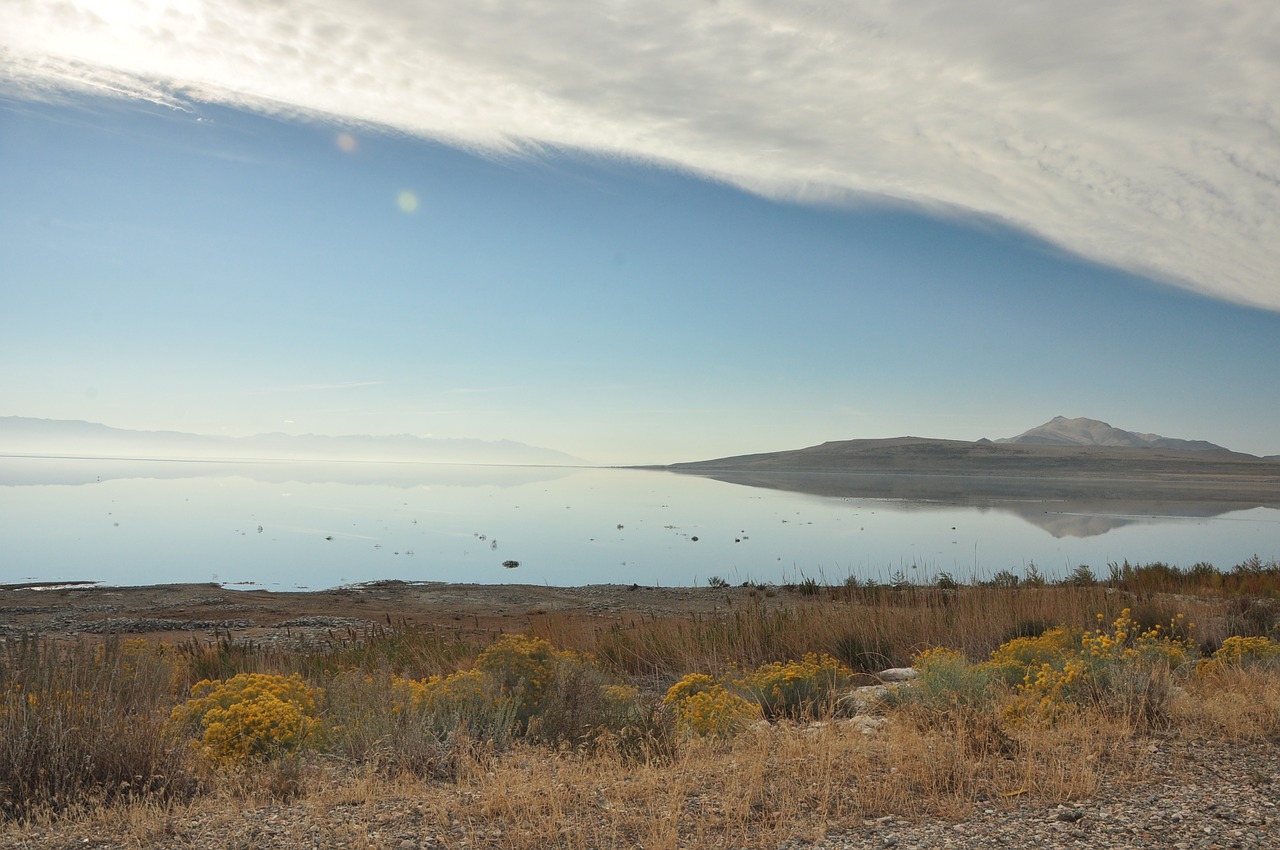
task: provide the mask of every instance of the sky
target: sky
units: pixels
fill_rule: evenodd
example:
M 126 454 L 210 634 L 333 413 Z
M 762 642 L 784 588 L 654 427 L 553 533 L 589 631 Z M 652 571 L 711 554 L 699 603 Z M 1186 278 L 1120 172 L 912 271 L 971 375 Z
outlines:
M 1119 428 L 1213 442 L 1260 455 L 1280 450 L 1280 6 L 1255 2 L 850 2 L 409 3 L 402 0 L 118 0 L 111 2 L 0 1 L 0 413 L 209 434 L 360 433 L 517 440 L 605 463 L 671 462 L 804 446 L 831 440 L 911 435 L 963 439 L 1010 437 L 1058 415 L 1104 419 Z

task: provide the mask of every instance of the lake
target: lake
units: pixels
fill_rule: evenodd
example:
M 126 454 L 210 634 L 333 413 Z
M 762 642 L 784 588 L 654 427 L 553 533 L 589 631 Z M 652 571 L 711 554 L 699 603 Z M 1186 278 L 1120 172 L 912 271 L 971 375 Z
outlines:
M 1185 567 L 1204 561 L 1225 570 L 1256 554 L 1266 562 L 1280 557 L 1280 509 L 1192 502 L 1081 502 L 1028 498 L 979 501 L 825 496 L 743 485 L 655 470 L 542 467 L 499 467 L 396 463 L 206 462 L 0 457 L 0 583 L 90 581 L 121 585 L 207 581 L 280 590 L 317 589 L 382 579 L 484 583 L 702 585 L 714 576 L 732 582 L 888 580 L 899 572 L 910 581 L 927 582 L 943 571 L 960 581 L 988 578 L 1001 569 L 1022 575 L 1030 563 L 1052 578 L 1085 563 L 1105 577 L 1108 563 L 1160 561 Z

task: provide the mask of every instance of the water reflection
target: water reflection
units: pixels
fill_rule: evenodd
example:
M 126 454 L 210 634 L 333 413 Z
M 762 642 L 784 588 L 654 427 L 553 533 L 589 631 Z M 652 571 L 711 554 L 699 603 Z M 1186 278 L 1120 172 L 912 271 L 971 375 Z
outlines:
M 730 581 L 884 579 L 898 571 L 922 583 L 945 571 L 964 581 L 1034 564 L 1049 577 L 1086 563 L 1103 573 L 1109 561 L 1163 561 L 1187 567 L 1202 560 L 1228 568 L 1256 553 L 1266 560 L 1280 556 L 1280 510 L 1248 500 L 1176 500 L 1011 494 L 988 482 L 966 498 L 960 481 L 939 492 L 913 480 L 835 481 L 830 475 L 719 480 L 665 471 L 350 463 L 183 462 L 128 460 L 0 458 L 0 582 L 94 580 L 123 584 L 204 581 L 281 589 L 314 588 L 381 579 L 570 585 L 600 583 L 701 585 L 714 575 Z
M 748 471 L 683 472 L 732 484 L 828 497 L 890 499 L 923 505 L 971 507 L 1004 511 L 1050 533 L 1054 538 L 1098 536 L 1123 526 L 1163 519 L 1210 518 L 1257 508 L 1280 509 L 1280 493 L 1254 488 L 1246 484 L 1232 490 L 1206 490 L 1194 494 L 1178 482 L 1147 479 L 1121 479 L 1095 480 L 984 476 Z
M 572 467 L 536 466 L 500 466 L 420 463 L 323 461 L 319 462 L 280 461 L 190 460 L 92 458 L 0 457 L 0 486 L 45 485 L 81 485 L 121 479 L 177 480 L 194 478 L 235 477 L 266 483 L 284 483 L 368 485 L 408 488 L 426 484 L 469 487 L 479 486 L 512 487 L 561 478 L 575 473 Z

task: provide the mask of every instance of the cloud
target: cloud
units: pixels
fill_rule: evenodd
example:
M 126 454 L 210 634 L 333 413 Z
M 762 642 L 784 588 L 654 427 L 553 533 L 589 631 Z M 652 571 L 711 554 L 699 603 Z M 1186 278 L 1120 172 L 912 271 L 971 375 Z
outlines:
M 438 391 L 436 395 L 475 395 L 490 394 L 506 392 L 519 389 L 515 386 L 509 385 L 505 386 L 465 387 L 457 387 Z
M 292 393 L 349 389 L 385 385 L 386 381 L 355 381 L 351 382 L 302 384 L 258 389 L 256 393 L 263 394 Z
M 69 88 L 89 88 L 186 108 L 204 101 L 392 127 L 474 150 L 530 156 L 547 147 L 567 147 L 663 163 L 780 199 L 829 203 L 887 200 L 922 206 L 940 214 L 976 214 L 1028 230 L 1072 252 L 1230 301 L 1280 310 L 1280 104 L 1280 6 L 1248 0 L 1152 0 L 1125 4 L 927 0 L 911 3 L 744 0 L 571 3 L 560 0 L 422 5 L 391 0 L 208 0 L 125 0 L 94 10 L 43 0 L 0 0 L 0 90 L 41 98 Z

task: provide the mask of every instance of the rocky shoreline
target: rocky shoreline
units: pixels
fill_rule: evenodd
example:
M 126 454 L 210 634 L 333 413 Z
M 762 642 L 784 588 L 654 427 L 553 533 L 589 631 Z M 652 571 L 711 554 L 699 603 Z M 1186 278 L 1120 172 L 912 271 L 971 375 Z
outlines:
M 716 613 L 746 602 L 756 590 L 749 588 L 668 588 L 633 585 L 593 585 L 567 588 L 517 584 L 495 585 L 384 581 L 318 591 L 288 592 L 233 588 L 217 584 L 172 584 L 138 587 L 92 585 L 0 585 L 0 641 L 33 632 L 61 638 L 112 633 L 173 641 L 226 635 L 265 643 L 307 638 L 332 630 L 360 630 L 391 624 L 430 626 L 473 637 L 525 630 L 536 621 L 550 616 L 574 622 L 612 623 L 639 617 L 658 617 Z M 777 594 L 778 604 L 786 604 L 787 594 Z

